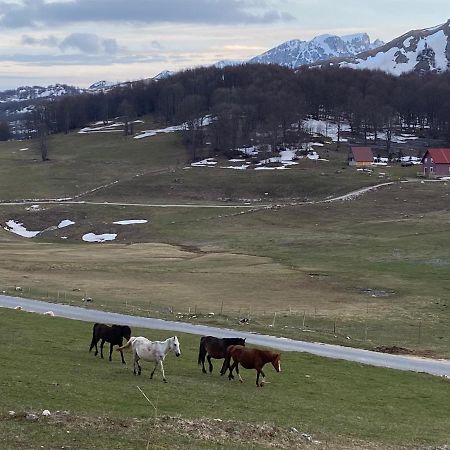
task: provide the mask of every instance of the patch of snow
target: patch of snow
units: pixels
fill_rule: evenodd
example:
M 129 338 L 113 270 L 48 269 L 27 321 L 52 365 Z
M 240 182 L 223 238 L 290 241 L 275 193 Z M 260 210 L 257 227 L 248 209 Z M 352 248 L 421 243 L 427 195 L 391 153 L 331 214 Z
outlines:
M 41 232 L 39 231 L 30 231 L 25 228 L 22 223 L 18 223 L 13 220 L 10 220 L 6 222 L 7 227 L 5 225 L 4 229 L 20 236 L 28 238 L 32 238 L 39 234 Z
M 222 167 L 220 168 L 227 169 L 242 170 L 246 170 L 249 166 L 248 164 L 242 164 L 244 165 L 236 166 L 230 166 Z
M 117 127 L 123 127 L 125 123 L 121 122 L 109 122 L 105 125 L 101 126 L 87 127 L 80 129 L 79 134 L 101 133 L 116 132 L 121 132 L 124 130 L 120 129 L 117 129 Z M 93 125 L 97 125 L 99 123 L 97 123 Z
M 288 170 L 288 168 L 287 166 L 283 166 L 273 167 L 261 166 L 263 167 L 255 167 L 254 171 L 255 170 Z
M 139 219 L 135 220 L 136 219 L 132 219 L 130 220 L 126 220 L 116 221 L 112 223 L 115 224 L 122 225 L 139 224 L 143 224 L 148 222 L 147 220 L 143 220 Z
M 338 127 L 336 123 L 330 122 L 323 120 L 318 120 L 310 118 L 303 121 L 303 128 L 308 131 L 312 134 L 318 135 L 322 135 L 330 138 L 337 143 Z M 350 132 L 351 130 L 349 124 L 345 123 L 341 123 L 340 132 L 342 135 L 342 132 Z M 341 142 L 345 142 L 348 140 L 341 137 L 340 140 Z M 317 145 L 317 143 L 312 143 L 312 145 Z
M 217 161 L 213 161 L 215 160 L 212 158 L 208 158 L 197 162 L 191 163 L 191 166 L 194 167 L 204 167 L 213 166 L 217 165 Z
M 20 151 L 27 151 L 30 149 L 27 147 L 26 148 L 22 148 L 18 150 Z
M 60 222 L 57 227 L 60 228 L 62 228 L 75 224 L 75 222 L 68 219 L 65 219 Z
M 116 239 L 117 235 L 118 234 L 111 233 L 113 234 L 104 234 L 98 235 L 94 233 L 87 233 L 82 236 L 82 240 L 86 242 L 100 242 L 100 243 L 108 241 L 112 241 Z
M 134 137 L 134 139 L 140 139 L 154 136 L 161 133 L 171 133 L 188 129 L 188 123 L 184 123 L 182 124 L 159 129 L 147 130 L 141 132 Z M 202 118 L 196 119 L 198 125 L 202 127 L 210 124 L 212 120 L 211 116 L 207 116 Z
M 247 156 L 257 156 L 259 152 L 257 148 L 258 147 L 252 146 L 250 147 L 246 147 L 235 149 L 238 151 L 245 154 Z
M 319 160 L 319 154 L 317 152 L 313 151 L 311 152 L 310 152 L 305 156 L 309 159 L 314 160 Z

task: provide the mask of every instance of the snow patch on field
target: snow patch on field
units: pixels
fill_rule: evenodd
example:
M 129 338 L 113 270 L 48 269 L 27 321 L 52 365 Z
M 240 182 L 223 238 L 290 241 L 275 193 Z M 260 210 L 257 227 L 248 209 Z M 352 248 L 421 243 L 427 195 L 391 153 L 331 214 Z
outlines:
M 147 220 L 139 219 L 132 219 L 130 220 L 125 220 L 117 221 L 113 222 L 113 224 L 124 225 L 139 224 L 143 224 L 148 222 Z
M 102 243 L 108 241 L 112 241 L 116 239 L 117 235 L 113 233 L 109 234 L 102 234 L 98 235 L 94 233 L 88 233 L 83 235 L 82 240 L 86 242 L 98 242 Z
M 15 222 L 14 220 L 10 220 L 6 222 L 6 226 L 4 228 L 5 230 L 26 238 L 32 238 L 39 234 L 41 232 L 39 231 L 30 231 L 25 228 L 22 223 Z
M 75 224 L 75 222 L 68 219 L 65 219 L 60 222 L 57 227 L 60 228 L 64 228 L 71 225 Z

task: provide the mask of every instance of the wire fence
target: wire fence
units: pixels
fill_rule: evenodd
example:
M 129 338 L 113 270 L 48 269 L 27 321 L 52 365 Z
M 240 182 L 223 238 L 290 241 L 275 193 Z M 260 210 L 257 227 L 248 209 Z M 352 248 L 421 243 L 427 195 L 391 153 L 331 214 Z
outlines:
M 71 291 L 26 287 L 11 286 L 3 288 L 2 293 L 6 295 L 29 298 L 133 315 L 225 327 L 268 334 L 274 334 L 295 339 L 342 343 L 369 348 L 380 346 L 418 349 L 422 349 L 425 357 L 428 353 L 450 354 L 450 331 L 447 320 L 434 317 L 395 317 L 373 318 L 365 306 L 361 313 L 352 317 L 331 314 L 317 309 L 290 309 L 279 310 L 257 309 L 249 307 L 233 309 L 226 306 L 222 301 L 206 308 L 194 304 L 190 306 L 155 305 L 151 301 L 127 300 L 111 300 L 91 297 L 89 292 L 76 289 Z

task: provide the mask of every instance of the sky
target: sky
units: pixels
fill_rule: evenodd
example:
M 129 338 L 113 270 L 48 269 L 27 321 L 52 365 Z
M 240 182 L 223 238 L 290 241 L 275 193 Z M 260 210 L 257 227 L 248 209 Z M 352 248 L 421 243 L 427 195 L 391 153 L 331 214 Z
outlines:
M 149 78 L 164 70 L 175 70 L 212 64 L 223 59 L 244 60 L 257 55 L 285 41 L 292 39 L 309 40 L 318 35 L 325 34 L 343 35 L 364 32 L 368 33 L 372 41 L 378 38 L 386 42 L 411 30 L 432 27 L 443 23 L 450 18 L 450 0 L 373 0 L 366 2 L 358 0 L 279 0 L 0 0 L 0 91 L 26 85 L 47 85 L 61 83 L 86 87 L 99 80 L 114 82 Z

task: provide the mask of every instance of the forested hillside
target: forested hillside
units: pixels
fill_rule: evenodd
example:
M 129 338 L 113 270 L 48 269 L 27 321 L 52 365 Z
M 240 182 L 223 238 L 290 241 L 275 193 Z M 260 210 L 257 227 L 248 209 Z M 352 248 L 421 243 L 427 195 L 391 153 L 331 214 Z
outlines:
M 227 152 L 238 147 L 255 143 L 276 146 L 282 143 L 299 143 L 303 137 L 302 120 L 308 116 L 327 118 L 339 124 L 347 122 L 352 132 L 364 136 L 384 131 L 388 139 L 394 130 L 418 131 L 424 137 L 450 139 L 450 73 L 418 75 L 412 73 L 396 77 L 377 71 L 358 71 L 346 68 L 325 68 L 293 70 L 278 66 L 256 64 L 221 68 L 210 67 L 187 70 L 158 81 L 140 81 L 102 93 L 68 96 L 42 103 L 29 116 L 28 129 L 40 133 L 68 132 L 93 121 L 106 121 L 119 116 L 124 123 L 124 134 L 133 134 L 133 120 L 150 113 L 163 123 L 177 124 L 186 123 L 185 143 L 193 148 L 201 146 L 204 139 L 204 124 L 210 123 L 209 139 L 215 151 Z

